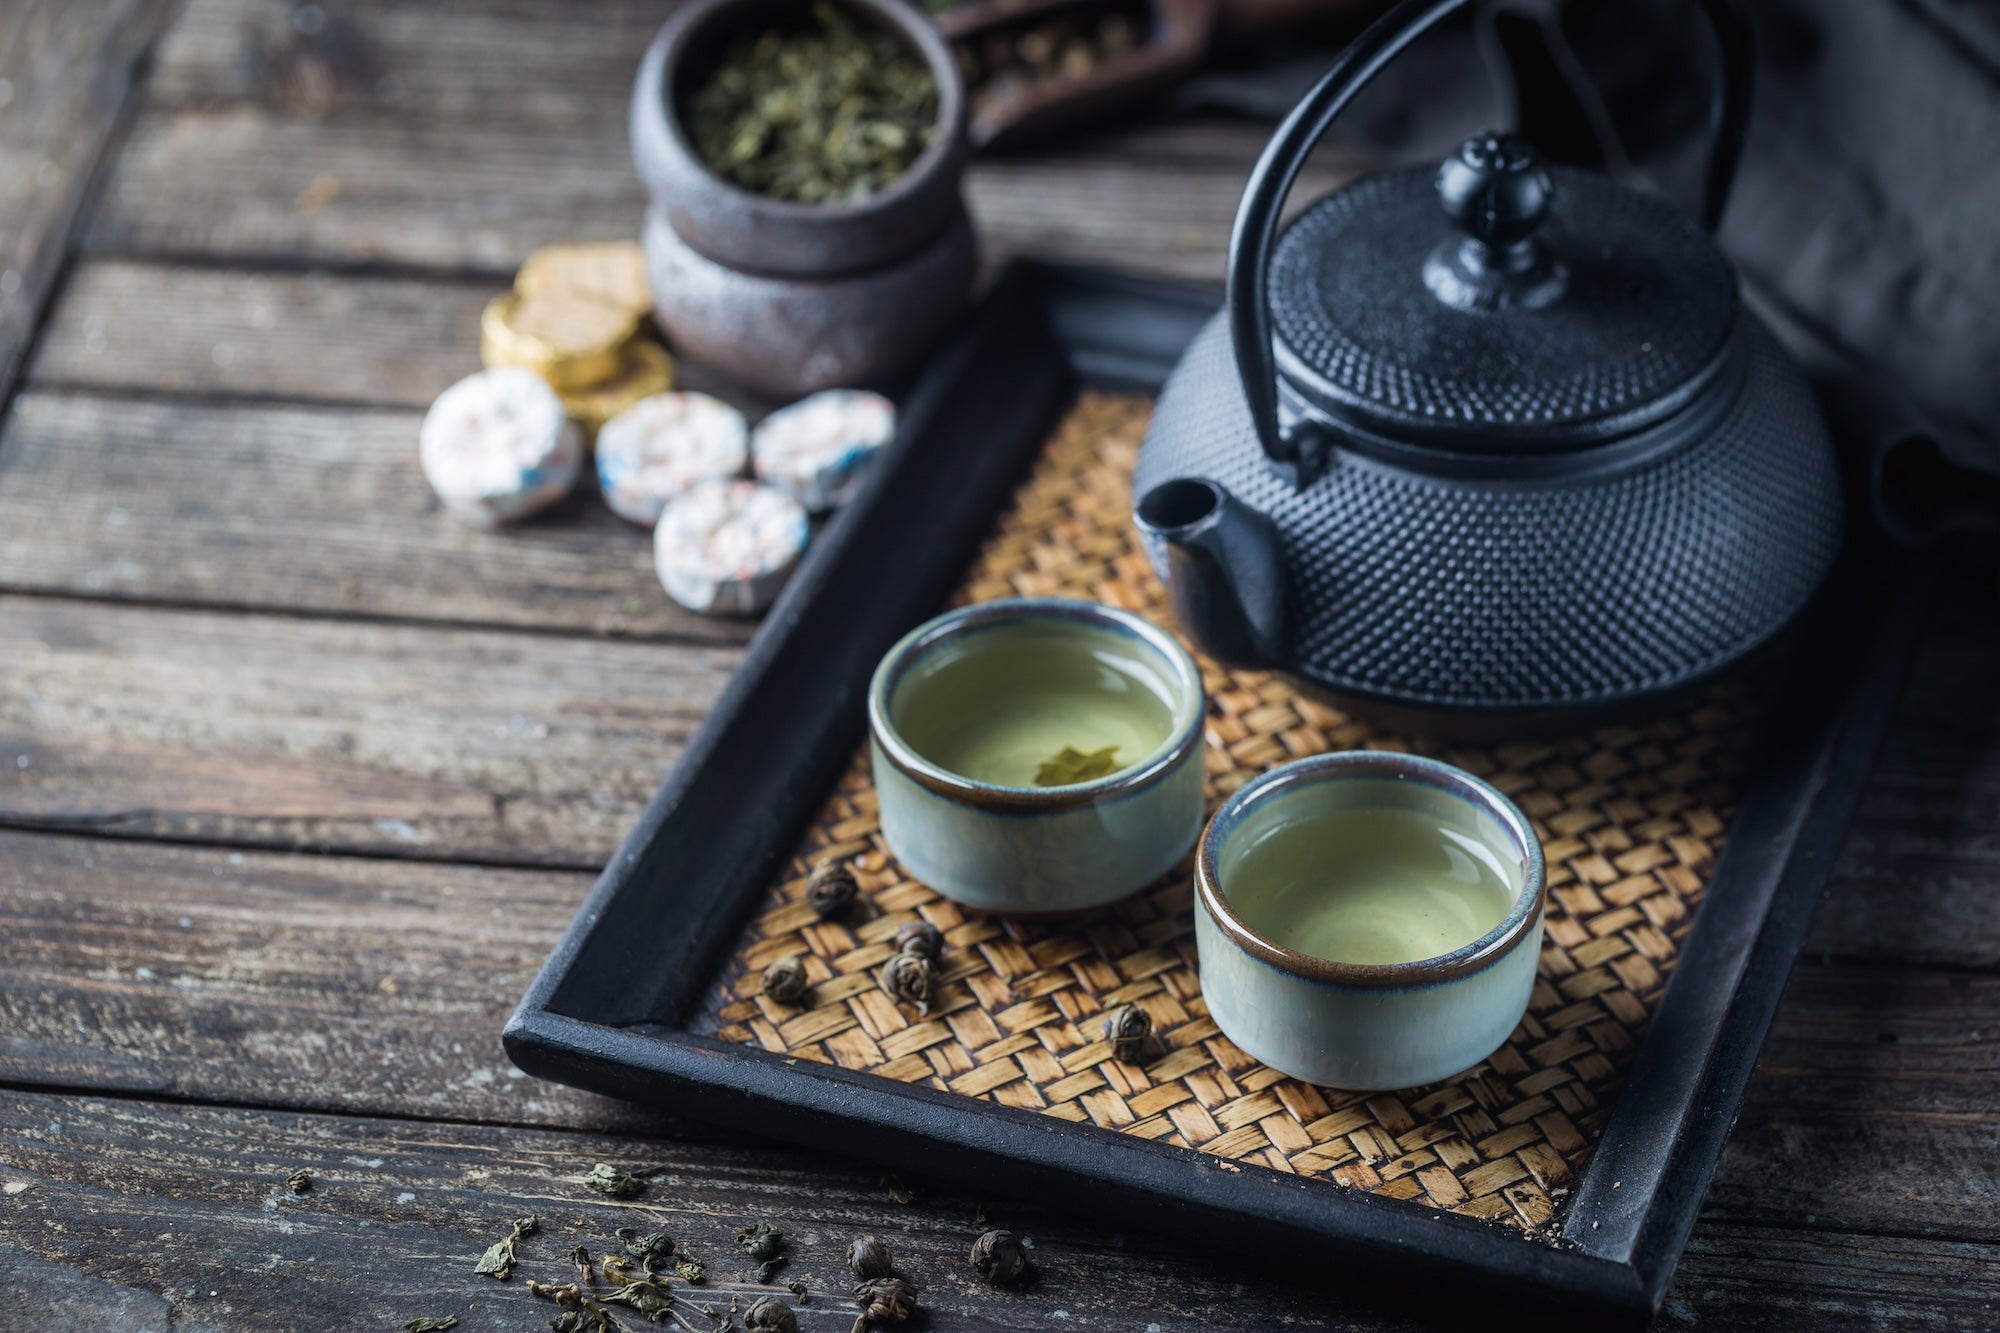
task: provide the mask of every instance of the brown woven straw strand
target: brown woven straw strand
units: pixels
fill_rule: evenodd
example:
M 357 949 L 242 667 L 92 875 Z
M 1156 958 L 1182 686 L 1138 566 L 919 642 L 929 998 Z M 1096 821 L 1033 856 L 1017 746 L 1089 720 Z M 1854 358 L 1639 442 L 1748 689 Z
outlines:
M 1123 903 L 1079 918 L 1023 921 L 963 909 L 903 875 L 881 841 L 865 754 L 856 757 L 748 930 L 696 1027 L 724 1039 L 1201 1150 L 1219 1157 L 1537 1229 L 1549 1224 L 1600 1133 L 1702 893 L 1733 809 L 1735 764 L 1748 722 L 1745 691 L 1719 687 L 1668 718 L 1561 741 L 1443 750 L 1413 745 L 1301 694 L 1278 677 L 1202 664 L 1211 702 L 1206 751 L 1210 808 L 1263 769 L 1298 756 L 1351 748 L 1424 749 L 1489 779 L 1532 817 L 1546 850 L 1551 888 L 1545 942 L 1529 1013 L 1507 1043 L 1481 1065 L 1441 1084 L 1391 1093 L 1353 1094 L 1304 1084 L 1257 1063 L 1222 1036 L 1206 1012 L 1197 975 L 1189 878 L 1184 869 Z M 959 602 L 1020 595 L 1085 597 L 1169 621 L 1163 590 L 1138 549 L 1129 522 L 1128 484 L 1150 403 L 1087 393 L 1068 414 L 964 583 Z M 947 940 L 928 1017 L 893 1001 L 874 980 L 898 928 L 921 917 Z M 803 901 L 808 871 L 828 859 L 852 862 L 863 898 L 848 916 L 821 922 Z M 1116 1060 L 1098 1028 L 1102 1010 L 1130 1001 L 1152 1016 L 1158 1044 L 1133 1064 Z M 785 955 L 803 955 L 813 986 L 799 1004 L 779 1004 L 761 995 L 761 970 Z

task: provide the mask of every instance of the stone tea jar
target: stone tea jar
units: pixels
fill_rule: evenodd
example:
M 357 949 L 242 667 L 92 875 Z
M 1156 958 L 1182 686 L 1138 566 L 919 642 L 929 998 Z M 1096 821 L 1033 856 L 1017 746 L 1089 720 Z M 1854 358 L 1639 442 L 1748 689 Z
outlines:
M 796 0 L 692 0 L 675 11 L 648 48 L 639 72 L 629 115 L 633 156 L 651 200 L 643 236 L 658 321 L 676 348 L 766 395 L 791 398 L 821 389 L 878 382 L 919 362 L 959 320 L 977 269 L 976 243 L 960 191 L 966 160 L 966 89 L 947 45 L 915 9 L 893 0 L 838 0 L 850 17 L 901 36 L 927 66 L 938 87 L 938 130 L 926 150 L 892 184 L 857 202 L 806 204 L 756 194 L 719 177 L 702 162 L 682 121 L 684 101 L 730 39 L 800 11 Z

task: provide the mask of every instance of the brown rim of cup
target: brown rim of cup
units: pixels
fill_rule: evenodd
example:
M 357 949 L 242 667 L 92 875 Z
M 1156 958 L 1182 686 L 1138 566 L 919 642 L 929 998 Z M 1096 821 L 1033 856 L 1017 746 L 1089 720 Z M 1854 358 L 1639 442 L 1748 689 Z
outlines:
M 1234 945 L 1277 969 L 1310 981 L 1355 988 L 1421 988 L 1452 981 L 1485 969 L 1513 951 L 1530 936 L 1543 911 L 1546 897 L 1545 866 L 1541 845 L 1525 815 L 1504 794 L 1482 780 L 1442 761 L 1393 752 L 1349 751 L 1296 760 L 1265 772 L 1232 795 L 1210 820 L 1197 845 L 1195 880 L 1199 906 Z M 1251 809 L 1291 789 L 1324 781 L 1358 777 L 1412 781 L 1461 797 L 1490 814 L 1513 836 L 1524 882 L 1506 918 L 1493 930 L 1458 949 L 1436 957 L 1395 964 L 1354 964 L 1318 958 L 1272 940 L 1251 929 L 1234 913 L 1220 887 L 1216 860 L 1220 844 Z

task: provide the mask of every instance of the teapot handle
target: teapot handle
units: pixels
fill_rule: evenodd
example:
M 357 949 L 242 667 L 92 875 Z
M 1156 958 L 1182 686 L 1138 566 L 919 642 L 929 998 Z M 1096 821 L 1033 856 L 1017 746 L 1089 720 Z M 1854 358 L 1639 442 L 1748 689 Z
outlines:
M 1283 204 L 1309 152 L 1370 79 L 1420 36 L 1471 0 L 1402 0 L 1360 34 L 1281 124 L 1251 172 L 1232 230 L 1227 269 L 1228 319 L 1235 358 L 1258 438 L 1270 459 L 1289 463 L 1300 454 L 1297 433 L 1280 428 L 1277 412 L 1277 375 L 1267 288 L 1269 264 Z M 1716 39 L 1722 70 L 1708 125 L 1712 141 L 1700 218 L 1712 232 L 1721 219 L 1747 130 L 1754 55 L 1752 31 L 1742 0 L 1698 0 Z

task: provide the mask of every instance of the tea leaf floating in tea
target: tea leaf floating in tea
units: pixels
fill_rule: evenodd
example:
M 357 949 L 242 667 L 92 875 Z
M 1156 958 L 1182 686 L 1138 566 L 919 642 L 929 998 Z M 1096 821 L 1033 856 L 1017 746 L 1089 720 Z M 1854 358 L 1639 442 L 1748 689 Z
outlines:
M 806 203 L 858 201 L 892 184 L 921 155 L 936 133 L 939 89 L 925 64 L 903 38 L 857 21 L 836 5 L 822 0 L 801 21 L 742 34 L 725 46 L 708 78 L 695 88 L 685 105 L 687 125 L 699 156 L 710 169 L 736 185 L 766 196 Z
M 490 1246 L 475 1268 L 475 1274 L 488 1275 L 503 1281 L 509 1277 L 516 1259 L 515 1244 L 538 1229 L 538 1220 L 531 1216 L 513 1220 L 508 1236 Z
M 1115 758 L 1118 746 L 1109 746 L 1087 753 L 1066 744 L 1058 753 L 1039 767 L 1035 776 L 1035 785 L 1045 787 L 1071 785 L 1107 776 L 1121 767 Z

